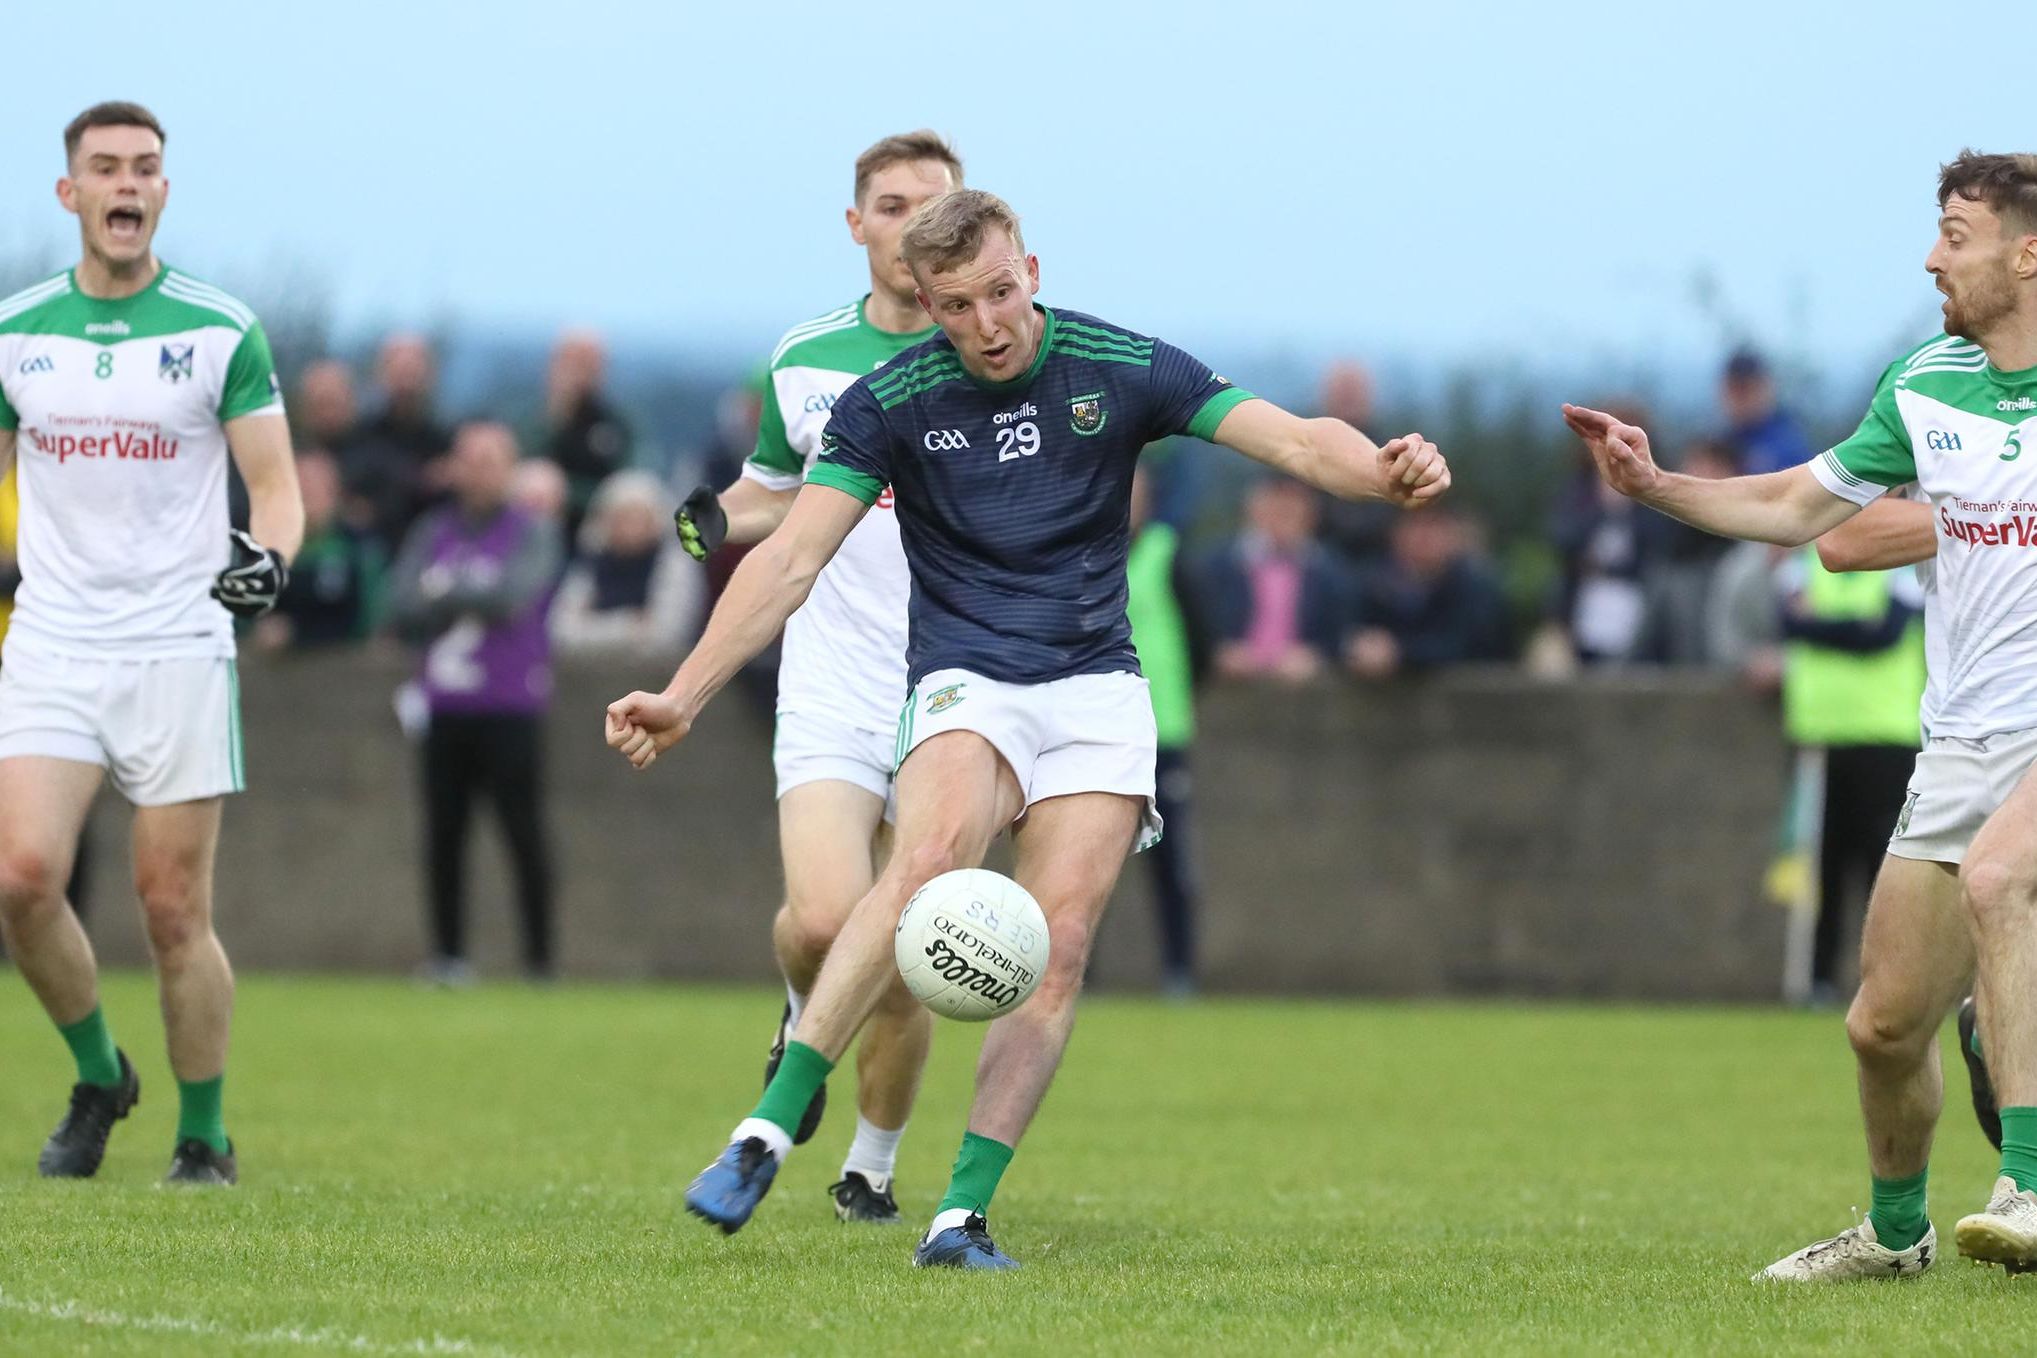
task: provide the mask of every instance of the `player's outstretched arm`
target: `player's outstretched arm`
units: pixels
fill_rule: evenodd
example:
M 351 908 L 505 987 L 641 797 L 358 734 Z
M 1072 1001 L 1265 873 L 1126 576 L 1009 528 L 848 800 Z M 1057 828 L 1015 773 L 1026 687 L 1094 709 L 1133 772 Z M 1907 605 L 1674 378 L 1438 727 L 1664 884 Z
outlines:
M 1585 442 L 1605 483 L 1617 492 L 1693 526 L 1721 536 L 1800 547 L 1839 525 L 1856 513 L 1859 506 L 1825 489 L 1807 465 L 1773 473 L 1717 479 L 1698 478 L 1667 472 L 1654 463 L 1646 432 L 1603 412 L 1567 404 L 1562 407 L 1565 422 Z
M 607 741 L 641 770 L 686 735 L 704 704 L 777 635 L 790 615 L 803 603 L 822 567 L 830 560 L 869 507 L 854 496 L 826 485 L 807 485 L 799 493 L 782 527 L 742 560 L 710 617 L 701 639 L 661 693 L 634 692 L 607 707 Z
M 718 493 L 704 483 L 688 495 L 674 517 L 680 544 L 695 560 L 704 561 L 723 544 L 751 544 L 765 539 L 785 520 L 797 495 L 797 489 L 775 490 L 746 475 Z
M 1891 494 L 1869 504 L 1856 516 L 1818 538 L 1816 545 L 1823 566 L 1833 572 L 1886 570 L 1931 560 L 1936 552 L 1936 537 L 1930 505 Z
M 1408 508 L 1418 508 L 1445 494 L 1451 483 L 1448 466 L 1439 450 L 1417 433 L 1394 439 L 1383 447 L 1343 421 L 1329 418 L 1304 419 L 1260 398 L 1241 402 L 1221 419 L 1212 440 L 1344 500 L 1384 499 Z

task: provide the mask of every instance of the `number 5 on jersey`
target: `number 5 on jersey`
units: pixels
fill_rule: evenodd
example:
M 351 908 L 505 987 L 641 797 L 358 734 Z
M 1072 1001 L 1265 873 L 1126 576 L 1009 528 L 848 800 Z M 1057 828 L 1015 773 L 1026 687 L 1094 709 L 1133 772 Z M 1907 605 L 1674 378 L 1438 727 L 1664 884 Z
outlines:
M 1013 426 L 1002 427 L 996 430 L 999 463 L 1036 454 L 1040 447 L 1040 433 L 1036 424 L 1031 421 L 1025 421 Z

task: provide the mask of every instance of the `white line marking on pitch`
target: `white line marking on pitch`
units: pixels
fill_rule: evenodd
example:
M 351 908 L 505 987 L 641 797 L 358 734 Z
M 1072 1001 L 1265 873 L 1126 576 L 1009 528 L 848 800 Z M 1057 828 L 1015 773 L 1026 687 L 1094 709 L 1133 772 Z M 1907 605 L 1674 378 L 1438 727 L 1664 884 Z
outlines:
M 392 1358 L 452 1356 L 459 1358 L 511 1358 L 504 1350 L 473 1345 L 469 1341 L 436 1336 L 392 1344 L 329 1328 L 306 1329 L 292 1326 L 245 1332 L 202 1320 L 162 1315 L 131 1315 L 89 1307 L 75 1301 L 43 1303 L 0 1292 L 0 1309 L 50 1320 L 73 1321 L 90 1326 L 227 1339 L 238 1344 L 263 1344 L 333 1349 Z

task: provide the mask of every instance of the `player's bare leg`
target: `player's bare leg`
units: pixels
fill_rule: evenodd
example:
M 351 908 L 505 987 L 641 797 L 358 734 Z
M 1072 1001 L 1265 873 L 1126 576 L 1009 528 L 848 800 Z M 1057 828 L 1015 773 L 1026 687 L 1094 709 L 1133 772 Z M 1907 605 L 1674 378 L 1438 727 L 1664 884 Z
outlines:
M 958 868 L 979 866 L 993 839 L 1023 810 L 1023 796 L 1012 773 L 988 741 L 970 731 L 949 731 L 930 738 L 913 750 L 898 773 L 899 822 L 894 853 L 870 891 L 858 902 L 831 949 L 794 1038 L 832 1061 L 839 1060 L 858 1030 L 897 979 L 893 941 L 898 919 L 911 895 L 930 878 Z
M 1973 968 L 1973 946 L 1954 871 L 1951 866 L 1887 856 L 1870 899 L 1863 937 L 1860 987 L 1847 1016 L 1848 1035 L 1859 1066 L 1859 1082 L 1871 1173 L 1880 1181 L 1908 1179 L 1925 1172 L 1944 1096 L 1938 1036 L 1944 1020 L 1967 991 Z
M 930 878 L 955 868 L 979 866 L 991 840 L 1023 810 L 1023 795 L 1011 770 L 986 740 L 969 731 L 948 731 L 927 739 L 908 756 L 898 775 L 899 826 L 893 855 L 848 918 L 831 948 L 779 1070 L 753 1114 L 742 1122 L 721 1158 L 698 1177 L 686 1194 L 687 1209 L 731 1233 L 745 1223 L 767 1190 L 805 1107 L 868 1017 L 898 981 L 893 940 L 898 918 L 911 895 Z
M 133 836 L 135 884 L 157 973 L 171 1068 L 178 1081 L 181 1107 L 173 1181 L 233 1183 L 236 1172 L 220 1109 L 234 992 L 233 975 L 212 923 L 214 866 L 223 800 L 211 799 L 135 809 Z
M 883 818 L 883 800 L 853 782 L 825 780 L 794 786 L 780 800 L 780 839 L 789 897 L 774 921 L 773 940 L 780 967 L 802 1008 L 835 937 L 889 858 L 892 835 Z M 897 1221 L 891 1184 L 897 1145 L 912 1111 L 931 1040 L 932 1016 L 899 981 L 888 990 L 864 1026 L 857 1057 L 858 1127 L 834 1193 L 837 1212 L 846 1220 Z M 818 1122 L 826 1087 L 814 1097 L 795 1132 L 795 1142 L 803 1142 Z M 773 1053 L 772 1074 L 798 1015 L 788 1003 L 788 1025 Z
M 1095 930 L 1139 827 L 1145 799 L 1110 793 L 1082 793 L 1046 799 L 1030 808 L 1017 835 L 1016 879 L 1037 899 L 1047 920 L 1050 939 L 1049 963 L 1037 989 L 1019 1008 L 993 1022 L 978 1061 L 975 1101 L 947 1191 L 914 1255 L 914 1265 L 999 1270 L 1019 1266 L 991 1241 L 985 1214 L 999 1180 L 1050 1086 L 1070 1037 Z
M 1847 1033 L 1855 1054 L 1871 1174 L 1871 1206 L 1866 1222 L 1785 1256 L 1756 1276 L 1758 1280 L 1820 1282 L 1910 1276 L 1930 1266 L 1938 1246 L 1925 1206 L 1928 1161 L 1942 1102 L 1942 1075 L 1937 1036 L 1945 1018 L 1964 993 L 1972 968 L 1972 945 L 1954 871 L 1947 865 L 1887 856 L 1874 884 L 1863 935 L 1860 988 L 1847 1015 Z
M 38 1170 L 48 1177 L 88 1177 L 98 1171 L 113 1124 L 128 1113 L 139 1098 L 139 1084 L 131 1065 L 116 1047 L 98 999 L 95 959 L 89 942 L 64 895 L 80 832 L 103 774 L 98 766 L 80 761 L 23 756 L 0 760 L 0 929 L 10 956 L 71 1048 L 78 1072 L 68 1111 L 41 1151 Z
M 76 1023 L 97 1008 L 96 963 L 90 943 L 63 894 L 71 872 L 79 834 L 104 773 L 98 766 L 78 761 L 24 756 L 0 760 L 0 930 L 11 958 L 52 1020 L 60 1026 Z
M 1961 892 L 1971 919 L 1977 956 L 1977 1001 L 1983 1050 L 2000 1104 L 2003 1130 L 2001 1173 L 1986 1210 L 1960 1220 L 1956 1237 L 1961 1254 L 2021 1271 L 2037 1268 L 2037 995 L 2031 992 L 2037 984 L 2037 771 L 2026 773 L 2014 791 L 1974 837 L 1959 873 Z
M 1133 844 L 1143 812 L 1143 799 L 1108 793 L 1087 793 L 1046 799 L 1030 808 L 1016 835 L 1015 879 L 1035 897 L 1048 921 L 1050 941 L 1049 963 L 1034 994 L 1021 1007 L 991 1023 L 979 1060 L 969 1130 L 1015 1147 L 1033 1118 L 1055 1074 L 1074 1025 L 1076 1004 L 1088 963 L 1095 930 Z

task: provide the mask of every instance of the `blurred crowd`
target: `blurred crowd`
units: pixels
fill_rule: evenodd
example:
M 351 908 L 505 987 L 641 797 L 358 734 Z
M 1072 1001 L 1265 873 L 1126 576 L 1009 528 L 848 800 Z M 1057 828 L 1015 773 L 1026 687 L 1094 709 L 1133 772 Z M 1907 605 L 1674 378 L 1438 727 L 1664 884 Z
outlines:
M 247 633 L 248 649 L 286 660 L 344 646 L 405 646 L 417 656 L 416 677 L 397 705 L 420 750 L 434 977 L 465 978 L 465 850 L 474 813 L 485 802 L 503 821 L 515 871 L 527 970 L 550 973 L 553 867 L 544 826 L 541 722 L 550 702 L 553 660 L 587 656 L 675 659 L 693 641 L 737 554 L 726 551 L 704 570 L 683 555 L 671 531 L 674 502 L 697 480 L 727 485 L 755 440 L 762 390 L 740 385 L 718 399 L 706 445 L 678 458 L 649 446 L 612 392 L 601 337 L 569 330 L 552 347 L 543 384 L 522 420 L 449 415 L 440 403 L 438 361 L 425 337 L 393 334 L 362 364 L 321 356 L 297 367 L 288 401 L 309 528 L 281 605 Z M 1539 489 L 1545 524 L 1512 523 L 1547 566 L 1528 591 L 1502 569 L 1476 497 L 1461 495 L 1417 514 L 1333 501 L 1280 475 L 1176 476 L 1194 458 L 1162 446 L 1150 455 L 1130 589 L 1140 649 L 1171 695 L 1161 783 L 1183 791 L 1168 820 L 1186 825 L 1192 689 L 1205 681 L 1290 684 L 1415 680 L 1462 666 L 1517 664 L 1547 679 L 1616 666 L 1696 666 L 1737 674 L 1757 690 L 1784 690 L 1792 653 L 1819 642 L 1805 618 L 1804 555 L 1713 538 L 1605 491 L 1581 446 L 1569 471 Z M 1721 366 L 1710 427 L 1657 453 L 1678 470 L 1713 478 L 1805 463 L 1815 451 L 1762 355 L 1743 349 Z M 1189 983 L 1193 872 L 1183 851 L 1155 857 L 1169 983 Z M 1325 369 L 1314 411 L 1382 436 L 1371 373 L 1348 360 Z M 14 580 L 10 487 L 0 488 L 0 627 Z M 1885 592 L 1874 645 L 1885 650 L 1910 634 L 1902 600 Z M 749 694 L 769 712 L 776 659 L 768 653 L 743 676 Z M 1823 930 L 1818 937 L 1815 985 L 1828 987 L 1838 947 Z M 1646 408 L 1612 402 L 1623 418 L 1657 429 Z M 1843 748 L 1846 730 L 1817 737 Z

